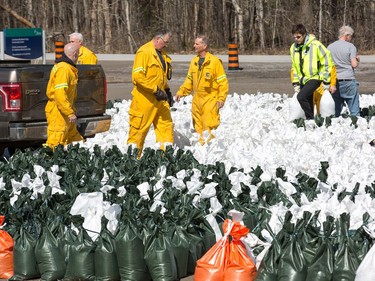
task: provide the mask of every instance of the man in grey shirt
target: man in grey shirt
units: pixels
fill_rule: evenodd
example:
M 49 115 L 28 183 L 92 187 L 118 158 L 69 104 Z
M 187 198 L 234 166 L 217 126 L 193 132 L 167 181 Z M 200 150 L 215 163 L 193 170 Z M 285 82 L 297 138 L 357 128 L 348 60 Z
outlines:
M 356 116 L 360 115 L 358 86 L 359 84 L 355 78 L 355 69 L 359 64 L 360 59 L 357 53 L 356 47 L 350 42 L 352 39 L 354 31 L 350 26 L 342 26 L 339 30 L 339 39 L 328 46 L 328 49 L 331 53 L 337 72 L 337 92 L 331 96 L 335 99 L 335 111 L 336 117 L 340 115 L 345 101 L 346 102 L 351 115 Z

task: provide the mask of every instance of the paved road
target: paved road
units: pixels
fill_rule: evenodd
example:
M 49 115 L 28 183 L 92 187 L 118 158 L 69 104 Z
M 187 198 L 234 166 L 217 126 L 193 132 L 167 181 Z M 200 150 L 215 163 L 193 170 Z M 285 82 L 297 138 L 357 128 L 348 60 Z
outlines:
M 241 70 L 227 71 L 230 89 L 230 93 L 247 94 L 266 93 L 283 93 L 292 94 L 292 89 L 289 76 L 290 66 L 290 60 L 289 56 L 263 56 L 239 55 L 239 63 Z M 102 65 L 106 73 L 108 85 L 108 99 L 112 100 L 117 99 L 130 99 L 132 87 L 131 80 L 131 72 L 134 55 L 98 55 L 99 61 Z M 362 56 L 360 65 L 357 71 L 357 79 L 360 83 L 360 94 L 373 94 L 375 90 L 373 79 L 375 75 L 375 56 Z M 179 87 L 184 81 L 192 55 L 172 55 L 173 75 L 172 79 L 169 83 L 172 91 L 175 94 Z M 227 56 L 220 56 L 223 61 L 225 69 L 227 69 L 228 63 Z

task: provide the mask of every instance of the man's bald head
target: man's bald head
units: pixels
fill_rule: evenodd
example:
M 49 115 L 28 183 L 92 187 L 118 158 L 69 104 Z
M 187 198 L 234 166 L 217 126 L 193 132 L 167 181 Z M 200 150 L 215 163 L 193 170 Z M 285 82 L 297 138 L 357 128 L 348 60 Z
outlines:
M 69 43 L 64 46 L 64 51 L 65 55 L 75 63 L 77 62 L 79 51 L 79 45 L 73 43 Z

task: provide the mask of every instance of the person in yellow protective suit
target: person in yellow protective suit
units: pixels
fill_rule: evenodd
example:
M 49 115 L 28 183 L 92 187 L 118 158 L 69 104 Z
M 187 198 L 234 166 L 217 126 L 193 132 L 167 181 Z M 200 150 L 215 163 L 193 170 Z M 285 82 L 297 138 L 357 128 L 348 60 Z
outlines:
M 79 48 L 76 44 L 68 43 L 64 48 L 64 53 L 61 58 L 57 59 L 50 73 L 49 84 L 48 82 L 46 93 L 48 100 L 45 109 L 46 117 L 48 125 L 47 132 L 48 139 L 47 137 L 46 145 L 53 148 L 59 145 L 67 145 L 74 141 L 80 141 L 84 139 L 79 133 L 76 127 L 76 119 L 77 121 L 76 111 L 74 104 L 77 97 L 78 70 L 75 64 L 78 58 Z
M 130 145 L 135 145 L 139 150 L 139 158 L 143 148 L 145 139 L 152 124 L 154 128 L 157 142 L 161 144 L 161 149 L 165 149 L 165 145 L 172 144 L 174 139 L 173 125 L 168 98 L 166 91 L 170 91 L 167 81 L 170 76 L 171 63 L 171 59 L 163 50 L 168 44 L 172 36 L 169 30 L 164 29 L 155 33 L 152 40 L 140 47 L 136 53 L 132 71 L 132 81 L 134 85 L 132 92 L 132 101 L 129 110 L 129 133 L 127 143 Z
M 314 91 L 313 102 L 316 107 L 317 111 L 317 114 L 320 114 L 320 101 L 324 91 L 323 85 L 322 84 Z M 337 79 L 336 68 L 337 67 L 333 66 L 331 72 L 331 76 L 329 92 L 332 94 L 336 92 L 337 89 L 336 88 Z
M 89 49 L 83 45 L 83 35 L 80 33 L 75 32 L 69 35 L 69 43 L 73 43 L 78 45 L 79 47 L 79 53 L 77 61 L 76 65 L 77 64 L 97 64 L 97 56 Z
M 228 92 L 228 80 L 222 64 L 221 60 L 217 57 L 208 52 L 209 40 L 207 36 L 203 35 L 200 35 L 196 37 L 194 45 L 195 53 L 198 55 L 192 59 L 186 79 L 179 89 L 176 95 L 176 101 L 180 101 L 181 97 L 189 95 L 192 91 L 194 94 L 192 104 L 192 114 L 193 124 L 196 132 L 200 134 L 200 143 L 203 144 L 213 138 L 212 130 L 217 128 L 220 124 L 220 116 L 219 111 L 224 105 Z M 203 135 L 204 131 L 209 131 L 209 137 L 206 141 Z

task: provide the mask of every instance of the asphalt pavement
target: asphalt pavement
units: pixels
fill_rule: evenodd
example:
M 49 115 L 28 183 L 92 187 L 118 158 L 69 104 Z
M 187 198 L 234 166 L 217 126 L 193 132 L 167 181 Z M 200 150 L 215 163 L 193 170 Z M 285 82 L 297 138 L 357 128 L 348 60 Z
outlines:
M 289 56 L 271 55 L 238 55 L 239 70 L 228 70 L 228 56 L 224 55 L 219 55 L 226 70 L 229 82 L 229 95 L 234 93 L 241 94 L 274 93 L 293 95 L 293 89 L 291 85 L 289 76 L 291 63 Z M 103 67 L 106 74 L 108 86 L 108 100 L 123 99 L 131 99 L 131 93 L 133 86 L 131 82 L 131 73 L 134 55 L 124 54 L 115 54 L 111 55 L 103 54 L 99 54 L 98 57 L 99 62 Z M 361 56 L 361 62 L 356 71 L 356 77 L 360 84 L 359 89 L 361 94 L 374 94 L 375 90 L 373 79 L 375 75 L 375 56 Z M 172 61 L 173 73 L 172 78 L 169 83 L 172 93 L 175 94 L 185 78 L 187 73 L 190 61 L 195 55 L 175 55 L 171 55 Z

